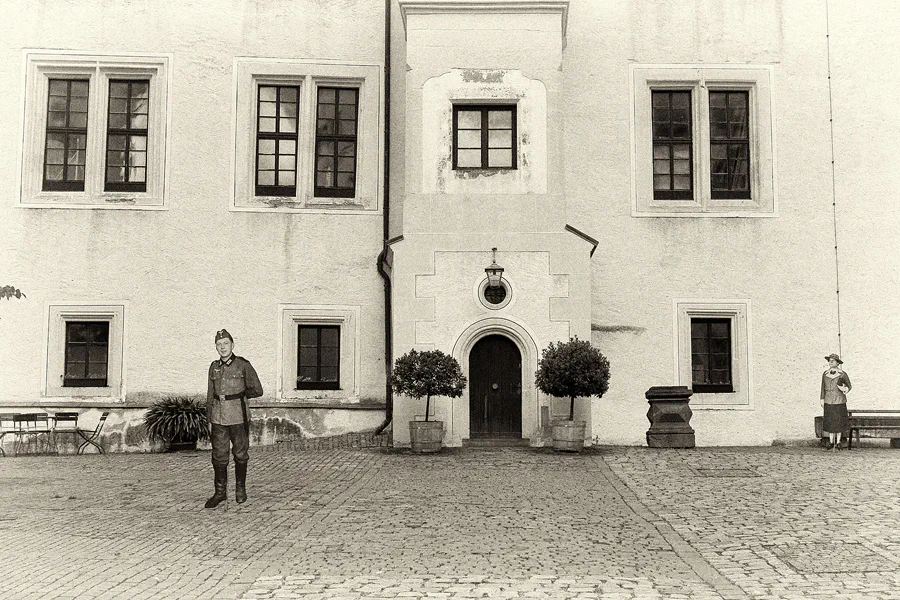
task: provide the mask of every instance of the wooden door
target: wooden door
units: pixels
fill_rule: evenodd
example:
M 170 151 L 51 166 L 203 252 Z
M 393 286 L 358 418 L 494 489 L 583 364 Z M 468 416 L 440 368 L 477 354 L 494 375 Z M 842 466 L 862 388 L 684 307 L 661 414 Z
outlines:
M 469 363 L 470 438 L 522 438 L 522 378 L 521 355 L 516 345 L 507 337 L 500 335 L 490 335 L 477 342 L 470 352 Z

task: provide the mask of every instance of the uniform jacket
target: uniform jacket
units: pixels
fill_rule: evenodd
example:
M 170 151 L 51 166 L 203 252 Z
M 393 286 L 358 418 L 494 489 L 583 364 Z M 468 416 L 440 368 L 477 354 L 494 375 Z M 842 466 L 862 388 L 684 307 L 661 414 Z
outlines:
M 830 368 L 823 373 L 820 399 L 824 400 L 825 404 L 843 404 L 847 402 L 846 394 L 838 388 L 839 384 L 849 389 L 852 388 L 849 377 L 843 370 L 837 370 L 835 375 L 830 374 L 834 371 Z
M 244 400 L 262 396 L 263 390 L 257 374 L 249 361 L 233 354 L 227 361 L 215 360 L 210 365 L 208 375 L 207 410 L 210 423 L 221 425 L 249 424 L 249 412 Z

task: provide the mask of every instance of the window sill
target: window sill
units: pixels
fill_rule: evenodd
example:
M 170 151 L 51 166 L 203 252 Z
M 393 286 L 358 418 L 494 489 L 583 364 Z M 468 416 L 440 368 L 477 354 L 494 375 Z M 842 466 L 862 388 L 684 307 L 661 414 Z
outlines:
M 374 200 L 362 198 L 342 198 L 328 199 L 322 198 L 308 199 L 304 202 L 295 198 L 275 197 L 255 197 L 252 203 L 229 207 L 232 212 L 285 213 L 332 214 L 361 214 L 376 215 L 381 213 L 380 209 L 374 207 Z
M 359 410 L 386 410 L 386 404 L 382 402 L 344 402 L 329 398 L 289 398 L 291 399 L 274 400 L 276 401 L 268 400 L 260 402 L 250 402 L 249 407 L 251 410 L 255 408 L 287 408 L 320 409 Z
M 88 198 L 83 194 L 75 195 L 63 193 L 55 193 L 51 194 L 42 194 L 31 198 L 16 205 L 17 208 L 35 209 L 65 209 L 122 210 L 169 210 L 159 198 L 140 197 L 132 193 L 110 193 Z
M 680 217 L 703 218 L 701 217 L 716 218 L 774 218 L 779 216 L 776 212 L 763 212 L 760 210 L 740 210 L 718 211 L 704 211 L 696 210 L 674 211 L 670 209 L 662 208 L 657 208 L 652 211 L 648 210 L 639 211 L 633 210 L 631 216 L 637 218 Z

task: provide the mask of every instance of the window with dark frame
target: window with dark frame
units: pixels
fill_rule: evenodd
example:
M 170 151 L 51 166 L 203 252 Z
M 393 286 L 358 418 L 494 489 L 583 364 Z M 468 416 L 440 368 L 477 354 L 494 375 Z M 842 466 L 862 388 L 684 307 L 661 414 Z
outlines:
M 732 372 L 731 318 L 691 318 L 691 327 L 692 388 L 695 392 L 706 393 L 729 393 L 734 392 Z
M 710 161 L 711 195 L 712 199 L 751 199 L 750 184 L 749 103 L 749 91 L 709 91 L 710 128 Z
M 516 149 L 517 129 L 516 106 L 490 105 L 483 106 L 469 105 L 453 105 L 453 169 L 517 169 L 517 154 Z
M 692 120 L 691 103 L 691 92 L 683 90 L 653 90 L 652 95 L 653 181 L 654 199 L 673 200 L 693 200 Z
M 105 191 L 126 191 L 145 192 L 147 184 L 147 168 L 149 112 L 149 80 L 110 80 L 109 88 Z
M 326 197 L 353 198 L 356 192 L 357 134 L 359 90 L 355 88 L 319 87 L 317 92 L 315 178 L 314 197 Z
M 105 321 L 66 321 L 64 387 L 107 387 L 108 376 L 109 322 Z
M 48 79 L 48 102 L 42 191 L 84 191 L 85 179 L 87 123 L 89 80 Z
M 298 325 L 298 359 L 296 390 L 333 390 L 340 389 L 340 326 Z
M 256 171 L 255 192 L 256 196 L 296 196 L 298 128 L 298 112 L 299 88 L 294 86 L 260 85 L 258 89 L 256 152 Z

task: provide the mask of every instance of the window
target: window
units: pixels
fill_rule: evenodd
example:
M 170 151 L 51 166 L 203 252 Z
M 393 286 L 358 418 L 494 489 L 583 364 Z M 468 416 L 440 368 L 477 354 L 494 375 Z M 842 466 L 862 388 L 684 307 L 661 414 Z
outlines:
M 750 300 L 675 300 L 676 366 L 678 384 L 691 387 L 694 393 L 691 399 L 691 407 L 728 408 L 750 408 L 752 399 L 750 326 Z
M 483 106 L 455 105 L 453 109 L 453 169 L 475 168 L 480 169 L 516 169 L 516 106 Z
M 691 91 L 653 91 L 652 95 L 653 117 L 652 127 L 653 135 L 653 161 L 654 199 L 689 199 L 693 197 L 692 152 Z
M 429 78 L 422 83 L 416 106 L 422 105 L 421 120 L 413 124 L 415 133 L 421 140 L 420 192 L 425 194 L 452 195 L 505 195 L 547 194 L 551 176 L 550 153 L 548 149 L 558 132 L 548 131 L 549 100 L 546 82 L 539 77 L 530 78 L 518 70 L 474 69 L 450 69 L 441 75 Z
M 691 318 L 691 346 L 692 386 L 694 391 L 715 393 L 724 392 L 733 392 L 731 367 L 731 319 L 701 318 Z
M 318 91 L 316 123 L 316 146 L 315 197 L 353 197 L 355 192 L 357 129 L 358 90 L 350 88 L 319 87 Z
M 125 305 L 85 305 L 51 304 L 48 312 L 46 369 L 42 391 L 43 397 L 54 398 L 91 397 L 121 400 L 124 387 L 123 373 L 124 325 Z
M 298 325 L 298 360 L 296 389 L 339 389 L 340 355 L 340 328 L 336 326 L 320 326 Z
M 748 91 L 709 91 L 711 197 L 715 199 L 730 198 L 741 199 L 750 197 L 749 164 L 750 160 L 749 139 Z
M 77 80 L 50 79 L 48 83 L 48 93 L 44 163 L 43 190 L 60 190 L 80 191 L 84 190 L 89 80 Z
M 382 187 L 379 183 L 380 161 L 382 156 L 381 67 L 367 65 L 323 64 L 294 60 L 239 59 L 236 63 L 235 174 L 233 207 L 238 210 L 271 211 L 321 211 L 364 212 L 377 210 Z
M 633 216 L 769 216 L 775 214 L 773 127 L 771 92 L 771 67 L 660 67 L 632 66 L 635 106 L 633 114 L 634 183 L 635 195 Z
M 69 321 L 65 323 L 66 330 L 64 387 L 106 387 L 108 374 L 109 322 L 102 321 L 96 322 Z
M 262 86 L 258 87 L 256 158 L 256 195 L 291 196 L 296 194 L 298 111 L 299 88 L 295 86 Z
M 27 52 L 26 57 L 27 75 L 25 93 L 24 153 L 22 158 L 21 201 L 23 206 L 91 206 L 109 208 L 158 208 L 163 206 L 169 56 L 126 57 L 121 56 L 89 56 L 67 52 Z
M 130 191 L 145 192 L 147 177 L 147 150 L 149 114 L 149 82 L 140 80 L 134 81 L 111 80 L 109 86 L 107 143 L 106 150 L 106 172 L 105 191 Z
M 279 309 L 281 316 L 281 337 L 278 360 L 280 368 L 277 398 L 285 400 L 321 401 L 326 403 L 335 402 L 359 401 L 360 370 L 359 333 L 359 306 L 341 306 L 281 305 Z

